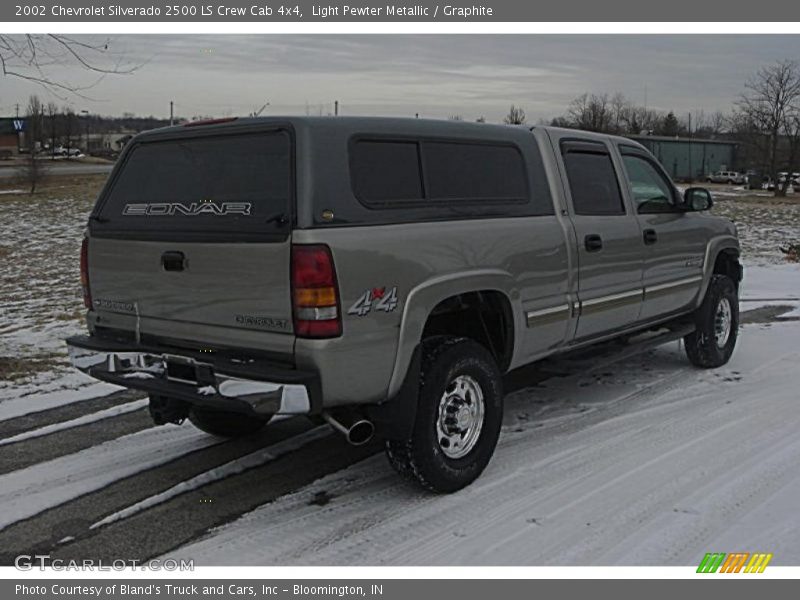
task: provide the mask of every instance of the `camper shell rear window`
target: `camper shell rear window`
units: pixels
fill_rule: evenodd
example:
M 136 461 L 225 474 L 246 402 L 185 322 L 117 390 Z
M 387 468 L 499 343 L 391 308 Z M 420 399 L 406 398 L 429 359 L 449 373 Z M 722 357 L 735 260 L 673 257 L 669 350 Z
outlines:
M 93 225 L 105 230 L 193 233 L 209 232 L 247 234 L 269 233 L 291 222 L 291 210 L 293 186 L 292 141 L 288 130 L 276 130 L 259 132 L 184 136 L 137 143 L 125 154 L 123 163 L 107 189 L 93 218 Z

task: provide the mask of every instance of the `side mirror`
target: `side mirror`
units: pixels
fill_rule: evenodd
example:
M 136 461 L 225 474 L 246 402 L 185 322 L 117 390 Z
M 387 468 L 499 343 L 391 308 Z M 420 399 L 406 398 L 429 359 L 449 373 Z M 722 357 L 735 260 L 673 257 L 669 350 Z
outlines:
M 713 205 L 713 200 L 711 194 L 707 189 L 698 187 L 692 187 L 685 190 L 684 195 L 684 201 L 683 205 L 685 210 L 696 212 L 709 210 Z

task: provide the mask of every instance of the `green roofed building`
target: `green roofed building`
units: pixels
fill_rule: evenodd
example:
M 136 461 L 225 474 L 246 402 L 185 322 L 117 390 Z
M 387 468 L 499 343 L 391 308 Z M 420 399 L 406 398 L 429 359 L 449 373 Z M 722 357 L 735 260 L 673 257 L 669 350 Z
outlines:
M 726 140 L 637 135 L 628 137 L 642 144 L 655 155 L 675 181 L 703 180 L 708 174 L 723 170 L 737 170 L 737 152 L 738 142 Z

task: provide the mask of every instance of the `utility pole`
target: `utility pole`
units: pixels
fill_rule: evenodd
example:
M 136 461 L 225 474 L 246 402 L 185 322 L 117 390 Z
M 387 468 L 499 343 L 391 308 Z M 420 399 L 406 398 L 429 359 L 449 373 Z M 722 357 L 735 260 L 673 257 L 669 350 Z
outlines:
M 339 112 L 339 102 L 337 99 L 334 104 L 334 115 L 337 116 L 338 116 Z
M 89 153 L 89 111 L 85 109 L 80 111 L 84 115 L 85 133 L 85 148 L 84 153 L 87 154 Z
M 688 114 L 688 130 L 689 135 L 688 152 L 689 178 L 689 184 L 693 181 L 694 176 L 692 164 L 692 114 L 690 111 Z
M 170 101 L 170 126 L 174 125 L 174 105 L 173 101 Z

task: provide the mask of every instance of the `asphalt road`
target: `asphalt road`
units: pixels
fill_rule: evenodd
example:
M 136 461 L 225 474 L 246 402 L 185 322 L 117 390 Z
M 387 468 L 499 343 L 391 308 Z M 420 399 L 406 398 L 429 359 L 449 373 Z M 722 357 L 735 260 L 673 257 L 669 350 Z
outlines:
M 63 164 L 59 163 L 51 166 L 51 174 L 75 175 L 86 174 L 103 174 L 108 173 L 113 169 L 113 164 Z M 22 171 L 22 166 L 12 166 L 0 165 L 0 179 L 7 179 L 19 176 Z

